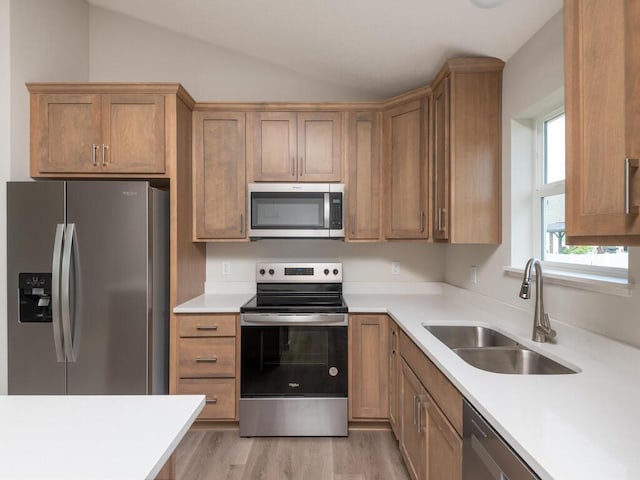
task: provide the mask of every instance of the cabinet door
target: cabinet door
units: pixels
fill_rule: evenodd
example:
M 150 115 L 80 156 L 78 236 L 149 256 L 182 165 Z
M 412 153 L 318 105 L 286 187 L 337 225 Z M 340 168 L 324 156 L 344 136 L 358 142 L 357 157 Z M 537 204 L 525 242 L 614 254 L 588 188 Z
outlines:
M 245 112 L 194 112 L 194 131 L 194 218 L 195 236 L 196 240 L 219 239 L 241 239 L 247 237 L 244 223 L 246 190 L 245 179 Z
M 423 129 L 423 112 L 421 100 L 394 108 L 385 113 L 385 198 L 385 238 L 390 239 L 426 239 L 428 235 L 426 224 L 426 168 L 424 146 L 426 133 Z
M 31 155 L 32 175 L 43 173 L 98 173 L 99 169 L 96 149 L 101 143 L 101 108 L 100 95 L 66 94 L 39 94 L 35 102 L 32 94 L 31 111 Z M 38 171 L 32 169 L 37 165 Z
M 298 164 L 297 156 L 296 119 L 296 114 L 291 112 L 259 112 L 255 114 L 254 135 L 253 168 L 254 181 L 296 181 Z
M 405 362 L 401 360 L 400 420 L 401 424 L 400 450 L 405 462 L 408 472 L 413 480 L 424 480 L 426 439 L 420 416 L 422 410 L 421 403 L 426 397 L 426 392 L 413 372 Z
M 341 166 L 341 112 L 305 112 L 297 114 L 298 136 L 298 182 L 340 182 L 342 177 Z
M 380 114 L 375 112 L 347 113 L 347 150 L 346 154 L 347 170 L 347 190 L 348 206 L 347 229 L 347 240 L 380 240 L 380 234 L 380 150 Z
M 138 173 L 161 174 L 166 170 L 165 96 L 150 94 L 112 94 L 103 96 L 103 145 L 98 159 L 103 166 L 102 173 Z
M 433 165 L 433 239 L 444 240 L 448 239 L 448 229 L 449 195 L 450 149 L 449 129 L 450 101 L 449 86 L 450 78 L 446 76 L 433 93 L 433 118 L 434 126 Z
M 399 356 L 399 344 L 398 325 L 392 320 L 388 318 L 389 328 L 389 388 L 389 421 L 396 439 L 398 439 L 400 431 L 399 418 L 400 387 L 399 386 L 400 369 Z
M 614 0 L 606 2 L 595 0 L 566 0 L 565 5 L 565 84 L 567 133 L 566 144 L 566 230 L 568 243 L 579 243 L 640 245 L 640 172 L 638 166 L 640 151 L 640 60 L 638 53 L 640 46 L 640 0 Z
M 420 417 L 424 419 L 427 437 L 426 466 L 426 472 L 425 479 L 430 480 L 438 480 L 442 479 L 453 480 L 462 480 L 462 440 L 432 399 L 427 396 L 427 400 L 421 404 L 422 413 Z
M 349 398 L 351 402 L 351 419 L 388 419 L 388 400 L 389 396 L 388 383 L 389 376 L 388 367 L 388 350 L 389 349 L 387 315 L 351 315 L 349 324 L 351 339 L 351 346 L 350 351 L 352 360 L 350 370 L 351 388 L 349 394 Z

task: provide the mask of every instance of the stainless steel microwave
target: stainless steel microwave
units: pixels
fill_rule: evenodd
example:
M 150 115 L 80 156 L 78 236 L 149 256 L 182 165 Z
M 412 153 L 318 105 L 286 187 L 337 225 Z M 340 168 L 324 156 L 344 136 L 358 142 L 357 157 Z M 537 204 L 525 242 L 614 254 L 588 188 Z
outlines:
M 344 184 L 324 183 L 250 183 L 248 187 L 248 234 L 250 238 L 344 238 Z

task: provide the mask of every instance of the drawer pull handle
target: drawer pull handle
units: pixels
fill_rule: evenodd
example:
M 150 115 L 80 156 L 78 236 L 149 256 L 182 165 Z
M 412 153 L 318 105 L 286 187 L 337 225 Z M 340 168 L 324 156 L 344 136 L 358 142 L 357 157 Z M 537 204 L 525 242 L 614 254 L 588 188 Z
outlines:
M 197 325 L 196 329 L 199 331 L 214 331 L 218 330 L 218 326 L 216 325 L 209 326 Z
M 207 404 L 217 404 L 218 402 L 218 398 L 216 397 L 212 398 L 207 398 L 206 401 Z
M 197 357 L 196 360 L 196 362 L 203 363 L 215 363 L 219 360 L 218 359 L 217 357 Z

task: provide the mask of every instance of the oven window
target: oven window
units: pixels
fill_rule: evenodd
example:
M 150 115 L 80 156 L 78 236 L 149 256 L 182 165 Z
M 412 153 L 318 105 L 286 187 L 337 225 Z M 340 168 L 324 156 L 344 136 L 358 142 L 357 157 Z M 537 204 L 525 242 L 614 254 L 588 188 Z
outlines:
M 254 192 L 251 196 L 251 216 L 252 228 L 275 229 L 300 228 L 313 229 L 324 229 L 324 193 L 276 193 Z
M 327 330 L 311 330 L 307 328 L 283 328 L 281 329 L 264 329 L 260 331 L 260 348 L 264 367 L 268 368 L 276 366 L 288 365 L 328 366 L 328 348 L 329 342 Z
M 346 397 L 348 388 L 348 330 L 346 326 L 335 327 L 317 326 L 243 326 L 241 333 L 241 397 L 280 396 L 331 396 Z

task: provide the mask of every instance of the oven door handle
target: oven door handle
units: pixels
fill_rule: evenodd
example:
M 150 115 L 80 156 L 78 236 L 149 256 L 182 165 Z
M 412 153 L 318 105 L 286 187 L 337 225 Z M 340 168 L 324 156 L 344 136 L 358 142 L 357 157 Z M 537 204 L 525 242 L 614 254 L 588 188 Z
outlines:
M 321 326 L 348 326 L 348 315 L 332 313 L 322 314 L 315 313 L 309 314 L 292 314 L 276 313 L 270 314 L 248 313 L 241 314 L 241 326 L 284 326 L 299 325 L 312 326 L 316 325 Z

